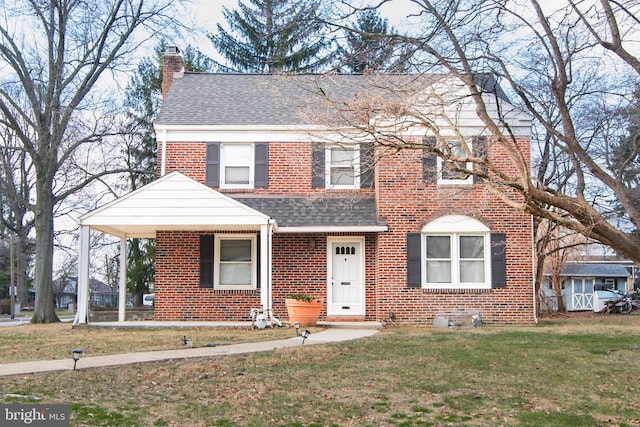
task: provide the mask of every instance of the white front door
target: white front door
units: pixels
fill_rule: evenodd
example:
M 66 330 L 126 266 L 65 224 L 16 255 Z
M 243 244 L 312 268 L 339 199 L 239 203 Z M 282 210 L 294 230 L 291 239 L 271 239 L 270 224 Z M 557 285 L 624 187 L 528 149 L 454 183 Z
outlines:
M 344 316 L 354 315 L 361 316 L 365 314 L 364 293 L 364 259 L 363 254 L 364 238 L 352 237 L 350 238 L 329 238 L 327 247 L 328 251 L 328 296 L 327 315 L 332 316 Z

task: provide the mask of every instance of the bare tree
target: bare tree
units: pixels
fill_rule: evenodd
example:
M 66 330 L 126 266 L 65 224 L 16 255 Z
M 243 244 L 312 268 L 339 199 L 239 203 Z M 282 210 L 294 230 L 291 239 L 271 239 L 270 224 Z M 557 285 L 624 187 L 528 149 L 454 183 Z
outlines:
M 26 201 L 30 201 L 33 191 L 33 165 L 28 155 L 23 149 L 16 137 L 16 133 L 11 128 L 3 128 L 0 132 L 0 199 L 4 203 L 0 213 L 0 221 L 3 228 L 14 235 L 15 273 L 17 296 L 18 300 L 22 305 L 26 306 L 28 302 L 28 271 L 33 252 L 33 244 L 29 237 L 34 225 L 34 219 L 28 208 Z
M 611 197 L 620 201 L 626 222 L 637 229 L 640 224 L 640 212 L 624 179 L 625 169 L 637 163 L 637 150 L 613 168 L 607 156 L 611 141 L 620 136 L 620 129 L 608 122 L 609 114 L 630 100 L 640 73 L 640 62 L 630 49 L 638 30 L 640 2 L 566 0 L 560 4 L 539 1 L 491 0 L 413 0 L 409 17 L 413 33 L 387 35 L 389 39 L 412 50 L 411 69 L 433 76 L 447 76 L 460 83 L 460 87 L 437 85 L 446 78 L 425 79 L 402 96 L 361 97 L 341 104 L 360 113 L 360 117 L 377 117 L 377 126 L 360 119 L 360 129 L 375 137 L 378 145 L 392 151 L 410 148 L 430 151 L 454 167 L 470 162 L 476 165 L 470 173 L 480 178 L 495 195 L 512 206 L 553 222 L 611 247 L 640 265 L 640 239 L 612 221 Z M 460 152 L 447 148 L 443 132 L 460 126 L 461 110 L 453 107 L 471 102 L 489 140 L 488 152 L 497 148 L 509 157 L 508 164 L 494 161 L 484 153 Z M 558 161 L 545 169 L 542 176 L 531 173 L 528 145 L 522 145 L 513 131 L 513 111 L 505 110 L 511 103 L 527 113 L 542 139 L 544 161 Z M 399 130 L 420 127 L 436 137 L 435 143 L 426 146 L 416 139 L 398 138 Z M 390 127 L 383 118 L 401 113 L 405 122 Z M 424 114 L 415 107 L 419 103 L 431 113 L 440 109 L 439 116 Z M 409 95 L 415 89 L 428 96 L 422 99 Z M 397 85 L 386 92 L 402 95 Z
M 146 39 L 143 31 L 151 30 L 150 34 L 167 26 L 167 13 L 175 2 L 171 0 L 148 3 L 141 0 L 70 1 L 52 0 L 41 2 L 24 0 L 1 3 L 2 15 L 0 19 L 0 64 L 3 68 L 0 89 L 0 111 L 2 115 L 2 125 L 13 130 L 23 149 L 32 161 L 35 180 L 35 204 L 28 204 L 33 213 L 36 235 L 35 268 L 36 308 L 31 322 L 37 323 L 57 321 L 53 300 L 52 283 L 54 226 L 53 222 L 56 205 L 92 181 L 111 172 L 99 150 L 112 130 L 113 122 L 105 111 L 113 95 L 114 74 L 120 67 L 128 65 L 132 52 Z M 16 92 L 26 101 L 24 106 L 13 99 Z M 96 165 L 96 159 L 104 162 Z

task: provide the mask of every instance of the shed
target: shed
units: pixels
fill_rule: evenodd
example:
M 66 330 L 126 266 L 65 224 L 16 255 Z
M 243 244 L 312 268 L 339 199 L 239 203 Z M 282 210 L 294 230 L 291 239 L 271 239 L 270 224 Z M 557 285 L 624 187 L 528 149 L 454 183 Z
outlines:
M 565 265 L 561 274 L 562 280 L 562 297 L 567 311 L 597 310 L 604 301 L 615 298 L 617 294 L 611 290 L 623 293 L 627 292 L 627 283 L 630 273 L 624 266 L 615 264 L 575 263 Z

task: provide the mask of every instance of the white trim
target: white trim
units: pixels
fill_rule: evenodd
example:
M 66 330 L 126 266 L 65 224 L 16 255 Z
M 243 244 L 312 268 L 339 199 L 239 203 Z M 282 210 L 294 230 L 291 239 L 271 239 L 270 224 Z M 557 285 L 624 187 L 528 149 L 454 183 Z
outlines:
M 255 290 L 257 287 L 257 278 L 256 265 L 257 247 L 256 249 L 257 237 L 255 234 L 220 234 L 216 233 L 214 236 L 214 289 L 219 290 Z M 220 240 L 251 240 L 251 285 L 220 285 L 220 274 L 221 270 L 220 265 Z
M 345 233 L 384 232 L 388 231 L 388 227 L 385 225 L 379 225 L 375 226 L 304 226 L 282 227 L 276 227 L 274 232 L 278 233 Z
M 462 179 L 449 179 L 443 177 L 444 173 L 444 164 L 445 160 L 441 157 L 439 155 L 436 159 L 437 163 L 437 185 L 473 185 L 473 175 L 469 174 L 468 178 Z M 465 140 L 464 142 L 467 146 L 468 152 L 472 153 L 473 148 L 471 140 Z M 444 141 L 450 148 L 452 143 L 460 143 L 460 140 L 454 140 L 448 139 Z M 470 161 L 465 162 L 467 170 L 472 171 L 473 166 Z
M 165 129 L 159 133 L 160 137 L 162 155 L 161 153 L 161 167 L 160 176 L 164 176 L 166 173 L 166 162 L 167 140 L 167 130 Z
M 436 219 L 425 225 L 421 231 L 421 280 L 422 288 L 427 289 L 491 289 L 491 240 L 490 229 L 480 222 L 470 217 L 459 215 L 448 215 Z M 461 283 L 459 279 L 460 275 L 460 257 L 459 238 L 465 236 L 476 236 L 483 237 L 484 255 L 484 283 Z M 446 236 L 450 237 L 450 243 L 451 283 L 428 283 L 427 278 L 426 253 L 427 249 L 426 244 L 427 236 Z
M 123 323 L 126 319 L 126 284 L 127 274 L 126 276 L 127 268 L 127 239 L 123 236 L 120 241 L 120 261 L 119 284 L 119 293 L 118 316 L 118 321 Z
M 221 143 L 220 148 L 219 185 L 220 189 L 254 189 L 255 159 L 255 144 L 243 142 L 241 143 Z M 248 184 L 227 184 L 226 170 L 224 169 L 228 166 L 238 166 L 249 169 L 248 176 Z M 249 158 L 246 164 L 240 163 L 236 164 L 234 163 L 235 159 L 228 153 L 224 154 L 225 148 L 230 148 L 231 147 L 237 148 L 242 147 L 249 150 Z
M 332 260 L 333 254 L 332 247 L 333 243 L 348 242 L 358 242 L 360 246 L 360 258 L 359 262 L 360 278 L 360 288 L 361 292 L 359 305 L 360 303 L 363 310 L 349 314 L 347 315 L 362 316 L 366 315 L 366 276 L 365 259 L 366 255 L 365 244 L 365 236 L 327 236 L 326 252 L 327 272 L 327 316 L 343 316 L 348 314 L 340 312 L 334 312 L 331 310 L 332 292 Z
M 325 188 L 330 189 L 360 189 L 360 152 L 359 145 L 352 145 L 348 146 L 344 145 L 333 144 L 325 146 Z M 333 184 L 331 183 L 332 173 L 332 151 L 337 148 L 341 149 L 343 151 L 352 153 L 350 166 L 353 176 L 353 184 L 345 185 Z
M 260 272 L 259 270 L 261 287 L 260 290 L 260 299 L 263 310 L 271 308 L 271 282 L 270 277 L 271 261 L 271 253 L 270 249 L 271 245 L 271 224 L 267 225 L 262 225 L 260 231 Z
M 79 234 L 79 252 L 78 267 L 77 296 L 77 310 L 75 318 L 73 322 L 74 325 L 81 324 L 86 324 L 88 321 L 88 306 L 89 286 L 90 240 L 90 227 L 81 224 Z

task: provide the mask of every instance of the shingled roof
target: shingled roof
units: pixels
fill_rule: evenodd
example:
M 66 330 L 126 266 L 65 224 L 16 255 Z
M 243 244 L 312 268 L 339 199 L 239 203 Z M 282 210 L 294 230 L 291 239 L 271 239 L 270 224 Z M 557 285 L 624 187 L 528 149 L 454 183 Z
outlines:
M 279 228 L 286 227 L 323 227 L 338 226 L 342 227 L 385 226 L 384 222 L 378 221 L 376 210 L 375 199 L 371 197 L 354 197 L 350 198 L 338 197 L 233 197 L 238 201 L 275 219 Z
M 402 100 L 416 93 L 441 75 L 378 75 L 338 74 L 313 75 L 234 74 L 208 73 L 185 73 L 180 77 L 175 78 L 155 121 L 157 125 L 281 125 L 289 126 L 317 124 L 320 117 L 330 109 L 335 109 L 333 115 L 352 110 L 353 104 L 365 99 L 369 104 L 383 101 Z
M 573 277 L 629 277 L 630 273 L 624 266 L 615 264 L 575 263 L 577 264 L 569 264 L 565 265 L 561 274 L 562 276 Z

